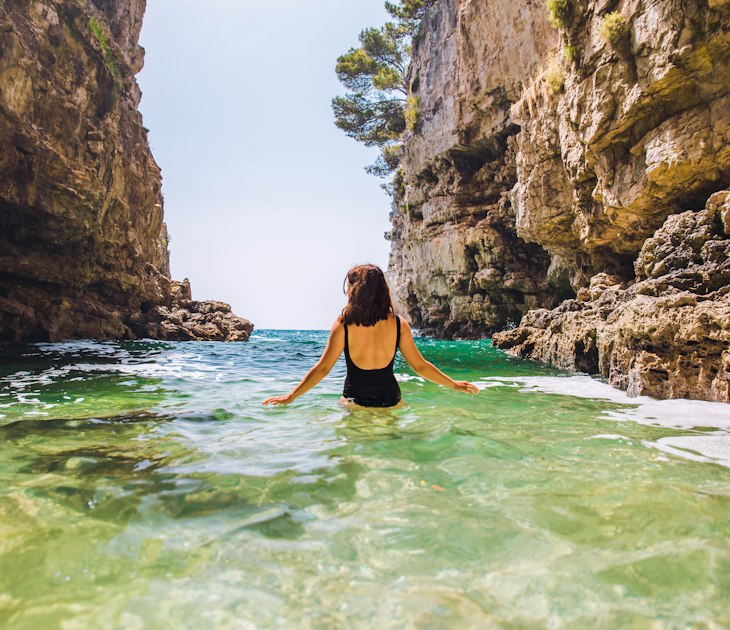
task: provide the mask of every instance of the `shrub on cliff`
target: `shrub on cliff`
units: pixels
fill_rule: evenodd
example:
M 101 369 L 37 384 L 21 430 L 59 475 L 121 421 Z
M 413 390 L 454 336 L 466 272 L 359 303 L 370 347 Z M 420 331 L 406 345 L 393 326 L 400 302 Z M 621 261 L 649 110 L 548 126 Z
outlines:
M 407 98 L 405 110 L 404 114 L 405 116 L 406 129 L 409 131 L 414 131 L 420 119 L 420 101 L 419 97 L 413 94 L 409 94 Z
M 612 12 L 605 15 L 600 24 L 599 31 L 605 41 L 616 47 L 626 43 L 629 33 L 629 24 L 626 18 L 619 12 Z
M 108 42 L 108 35 L 103 25 L 92 15 L 88 21 L 89 28 L 92 34 L 97 41 L 103 54 L 106 68 L 115 80 L 121 80 L 121 71 Z
M 554 56 L 549 59 L 543 75 L 543 79 L 545 83 L 547 90 L 550 95 L 554 95 L 560 92 L 564 86 L 564 72 L 556 56 Z
M 336 125 L 348 135 L 368 146 L 378 146 L 381 150 L 381 154 L 373 165 L 366 168 L 369 173 L 385 178 L 397 169 L 400 160 L 399 153 L 402 134 L 407 130 L 414 130 L 418 120 L 418 100 L 408 85 L 405 77 L 410 61 L 412 42 L 426 8 L 434 0 L 398 0 L 398 2 L 385 2 L 385 8 L 393 19 L 379 28 L 367 28 L 359 34 L 360 45 L 337 58 L 336 71 L 338 78 L 347 90 L 347 95 L 335 97 L 332 102 Z
M 548 19 L 551 25 L 555 28 L 566 28 L 569 24 L 571 8 L 570 0 L 547 0 Z
M 571 44 L 567 44 L 563 50 L 563 54 L 565 59 L 569 64 L 575 62 L 577 54 L 576 47 Z

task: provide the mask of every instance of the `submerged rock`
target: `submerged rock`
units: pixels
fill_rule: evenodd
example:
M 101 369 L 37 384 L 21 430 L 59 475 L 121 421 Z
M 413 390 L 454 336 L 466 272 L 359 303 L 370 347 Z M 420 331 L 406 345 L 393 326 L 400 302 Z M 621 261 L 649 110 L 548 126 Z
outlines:
M 545 309 L 528 313 L 517 328 L 493 335 L 493 344 L 521 356 L 604 377 L 613 385 L 627 390 L 630 395 L 650 395 L 660 398 L 692 398 L 730 402 L 730 225 L 726 222 L 730 212 L 730 192 L 724 191 L 712 196 L 704 210 L 673 215 L 644 244 L 635 265 L 636 281 L 628 284 L 602 274 L 592 277 L 588 290 L 574 300 L 551 311 Z
M 70 338 L 132 338 L 139 337 L 244 339 L 251 324 L 200 302 L 201 323 L 187 326 L 185 337 L 171 313 L 178 301 L 175 294 L 177 284 L 170 280 L 167 227 L 164 222 L 160 170 L 151 154 L 138 106 L 141 94 L 134 77 L 143 66 L 144 50 L 137 44 L 145 7 L 145 1 L 20 0 L 2 3 L 0 30 L 0 341 L 53 341 Z

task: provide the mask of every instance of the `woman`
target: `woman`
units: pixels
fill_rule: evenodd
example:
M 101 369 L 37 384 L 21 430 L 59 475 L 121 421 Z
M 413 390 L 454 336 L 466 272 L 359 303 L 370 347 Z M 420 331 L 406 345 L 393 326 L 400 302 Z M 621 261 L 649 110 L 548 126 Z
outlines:
M 381 269 L 375 265 L 367 264 L 353 267 L 346 276 L 348 303 L 332 327 L 324 353 L 303 379 L 289 394 L 267 398 L 262 404 L 288 404 L 318 384 L 330 371 L 344 349 L 347 368 L 347 373 L 341 402 L 349 405 L 369 407 L 392 407 L 401 403 L 401 391 L 393 373 L 394 358 L 398 348 L 413 370 L 426 379 L 465 393 L 477 394 L 478 388 L 469 382 L 452 380 L 424 358 L 416 347 L 409 325 L 395 314 L 385 277 Z

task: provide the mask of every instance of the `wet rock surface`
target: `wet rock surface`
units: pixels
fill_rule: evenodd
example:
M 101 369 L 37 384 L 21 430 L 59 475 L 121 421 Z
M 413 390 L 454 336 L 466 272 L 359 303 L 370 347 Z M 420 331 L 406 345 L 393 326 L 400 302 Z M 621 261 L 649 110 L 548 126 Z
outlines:
M 172 314 L 175 302 L 169 267 L 168 238 L 164 221 L 160 170 L 151 153 L 141 115 L 137 109 L 141 94 L 134 77 L 143 66 L 144 50 L 137 44 L 145 7 L 145 1 L 11 0 L 2 3 L 0 18 L 0 270 L 0 342 L 53 341 L 70 338 L 134 338 L 141 335 L 170 338 L 178 324 Z M 220 310 L 211 329 L 208 314 L 192 310 L 190 314 L 208 317 L 199 327 L 182 327 L 194 338 L 216 338 L 229 329 L 226 338 L 241 339 L 245 328 L 236 328 Z M 140 328 L 140 322 L 154 310 L 160 318 L 159 325 Z M 169 327 L 161 324 L 169 310 Z
M 644 244 L 635 264 L 636 280 L 628 284 L 617 277 L 602 273 L 592 277 L 589 286 L 579 292 L 577 299 L 565 302 L 553 310 L 540 309 L 528 313 L 517 328 L 493 335 L 494 345 L 521 356 L 592 374 L 600 374 L 615 386 L 628 390 L 630 395 L 650 395 L 661 398 L 693 398 L 730 402 L 730 221 L 730 191 L 713 194 L 704 210 L 673 215 Z

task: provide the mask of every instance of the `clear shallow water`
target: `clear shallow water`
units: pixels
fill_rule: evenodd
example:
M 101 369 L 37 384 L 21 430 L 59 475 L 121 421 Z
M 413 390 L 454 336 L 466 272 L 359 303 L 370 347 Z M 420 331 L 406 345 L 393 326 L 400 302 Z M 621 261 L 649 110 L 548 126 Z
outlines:
M 455 378 L 476 381 L 482 391 L 472 398 L 417 379 L 399 356 L 396 367 L 406 405 L 396 410 L 347 410 L 337 405 L 345 372 L 342 359 L 322 384 L 287 408 L 262 408 L 263 398 L 288 391 L 320 356 L 327 335 L 323 331 L 261 331 L 247 344 L 145 342 L 44 344 L 0 351 L 0 626 L 10 628 L 237 628 L 270 627 L 333 628 L 563 628 L 718 628 L 730 626 L 730 405 L 629 398 L 599 382 L 511 358 L 491 348 L 489 342 L 418 340 L 423 353 Z

